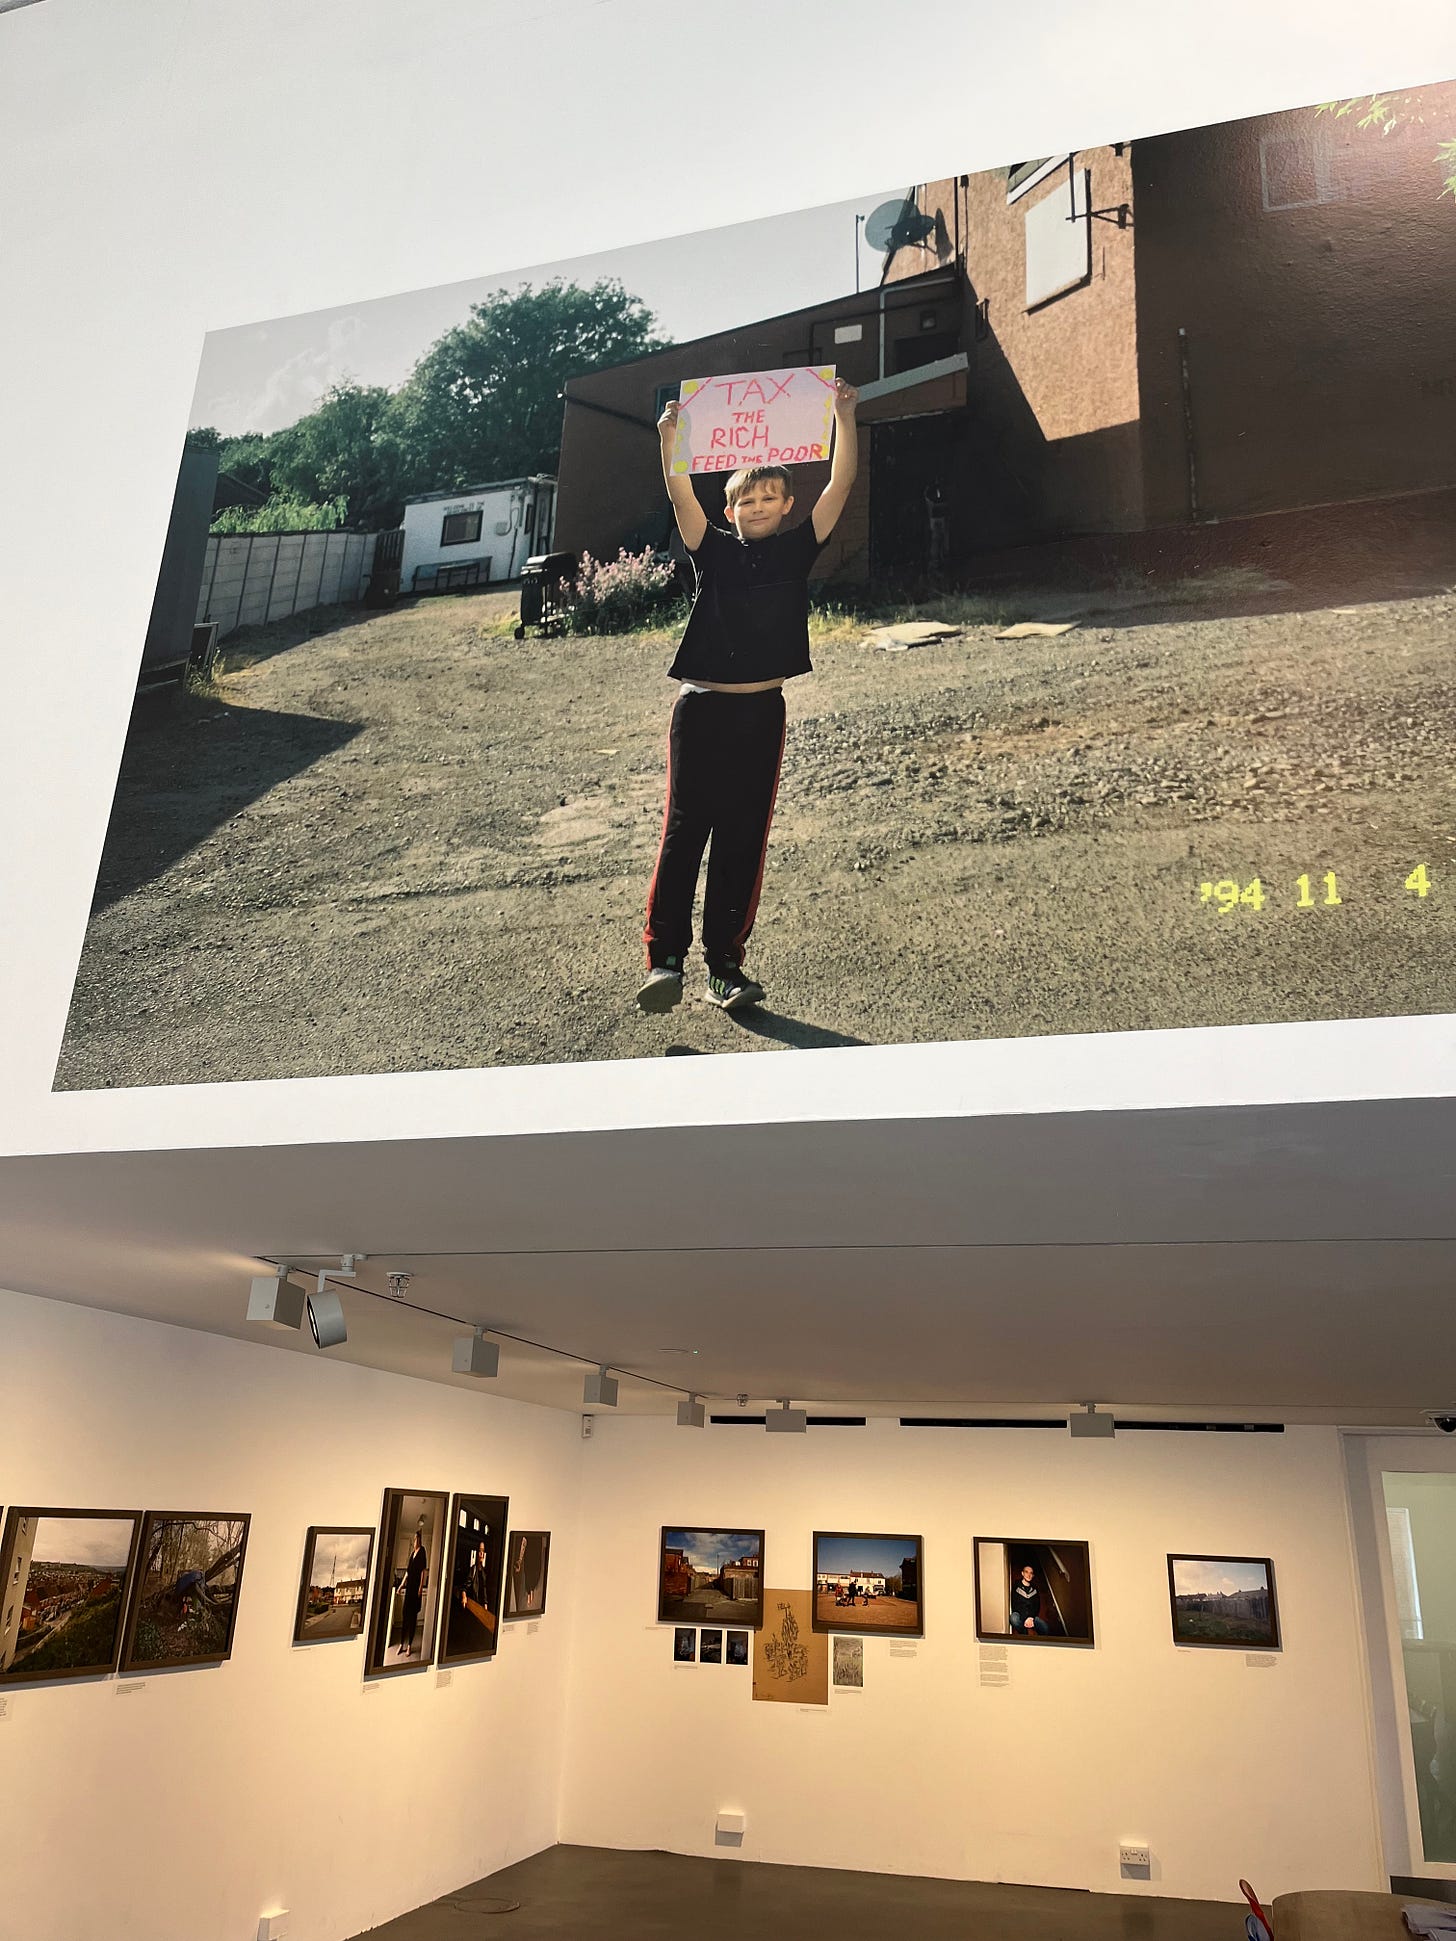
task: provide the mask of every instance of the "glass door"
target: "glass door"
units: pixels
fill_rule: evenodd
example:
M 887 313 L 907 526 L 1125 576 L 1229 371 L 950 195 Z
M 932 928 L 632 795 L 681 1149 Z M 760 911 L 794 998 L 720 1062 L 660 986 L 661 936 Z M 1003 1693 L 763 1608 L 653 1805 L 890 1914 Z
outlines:
M 1456 1879 L 1456 1438 L 1433 1433 L 1348 1438 L 1356 1544 L 1372 1676 L 1378 1788 L 1388 1872 L 1394 1875 Z

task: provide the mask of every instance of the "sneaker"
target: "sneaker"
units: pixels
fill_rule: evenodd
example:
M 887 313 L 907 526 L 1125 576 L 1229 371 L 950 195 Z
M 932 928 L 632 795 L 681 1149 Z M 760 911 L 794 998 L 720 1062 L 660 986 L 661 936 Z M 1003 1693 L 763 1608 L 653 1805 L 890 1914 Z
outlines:
M 675 1007 L 681 1000 L 683 988 L 682 970 L 663 966 L 652 967 L 637 994 L 637 1004 L 644 1013 L 663 1014 Z
M 710 975 L 706 995 L 707 1002 L 728 1011 L 741 1010 L 764 1001 L 765 991 L 759 983 L 739 969 L 729 971 L 722 975 Z

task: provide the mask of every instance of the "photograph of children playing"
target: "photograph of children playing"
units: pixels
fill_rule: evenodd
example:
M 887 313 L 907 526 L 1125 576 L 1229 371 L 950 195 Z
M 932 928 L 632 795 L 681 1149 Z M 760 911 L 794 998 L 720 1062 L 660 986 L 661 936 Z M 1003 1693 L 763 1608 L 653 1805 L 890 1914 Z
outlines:
M 1456 241 L 1455 84 L 1013 162 L 727 229 L 210 334 L 203 355 L 167 546 L 193 522 L 192 580 L 153 611 L 183 615 L 185 677 L 137 695 L 55 1081 L 63 1089 L 614 1060 L 1456 1011 L 1456 775 L 1448 756 L 1456 719 L 1456 396 L 1449 351 Z M 672 456 L 691 389 L 731 373 L 832 372 L 826 456 L 683 472 Z

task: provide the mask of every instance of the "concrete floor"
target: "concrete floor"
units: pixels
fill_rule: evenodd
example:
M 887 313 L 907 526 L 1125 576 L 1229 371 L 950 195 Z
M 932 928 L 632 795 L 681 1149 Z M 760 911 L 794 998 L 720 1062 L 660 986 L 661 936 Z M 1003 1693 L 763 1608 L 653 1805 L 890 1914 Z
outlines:
M 745 1934 L 792 1937 L 820 1934 L 915 1936 L 915 1941 L 1136 1941 L 1230 1941 L 1243 1933 L 1242 1904 L 1094 1893 L 686 1857 L 662 1852 L 629 1852 L 559 1845 L 369 1932 L 369 1941 L 525 1941 L 526 1937 L 551 1937 L 554 1941 L 741 1941 Z

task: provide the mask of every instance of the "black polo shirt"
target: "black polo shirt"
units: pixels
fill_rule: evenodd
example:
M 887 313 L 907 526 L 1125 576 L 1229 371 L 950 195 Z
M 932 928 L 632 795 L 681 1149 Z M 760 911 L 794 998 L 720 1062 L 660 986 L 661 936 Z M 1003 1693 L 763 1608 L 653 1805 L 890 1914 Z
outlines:
M 807 623 L 809 573 L 822 546 L 810 518 L 763 539 L 742 539 L 734 532 L 709 523 L 698 548 L 689 554 L 697 581 L 693 606 L 669 675 L 682 680 L 749 684 L 811 673 Z

